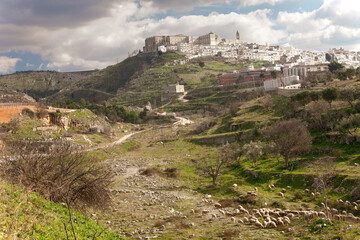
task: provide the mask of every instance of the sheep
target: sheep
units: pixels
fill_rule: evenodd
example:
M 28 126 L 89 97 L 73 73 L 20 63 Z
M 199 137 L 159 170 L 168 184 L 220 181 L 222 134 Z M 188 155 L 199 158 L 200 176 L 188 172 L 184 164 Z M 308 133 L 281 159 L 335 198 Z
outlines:
M 357 206 L 359 205 L 355 202 L 352 202 L 352 205 Z
M 236 218 L 235 217 L 231 217 L 231 221 L 234 223 L 236 223 Z
M 212 198 L 212 196 L 208 194 L 207 195 L 206 193 L 205 198 L 208 199 Z
M 283 218 L 286 223 L 289 224 L 291 223 L 291 220 L 286 216 Z
M 240 224 L 244 224 L 244 221 L 240 219 L 238 219 L 238 223 Z
M 258 221 L 257 221 L 253 224 L 256 226 L 260 228 L 264 228 L 263 224 Z
M 283 198 L 284 198 L 284 194 L 281 192 L 279 192 L 279 195 Z
M 275 222 L 280 226 L 281 225 L 285 225 L 281 218 L 278 218 Z
M 318 193 L 317 191 L 315 194 L 316 197 L 319 197 L 320 195 L 319 191 Z
M 207 214 L 211 211 L 208 210 L 202 210 L 202 214 Z
M 315 195 L 312 191 L 311 196 L 313 198 L 315 198 Z
M 249 222 L 249 219 L 246 217 L 244 217 L 244 222 Z
M 233 216 L 234 214 L 230 212 L 226 211 L 225 214 L 227 216 Z
M 217 203 L 213 206 L 216 208 L 221 208 L 222 207 L 220 203 Z
M 191 213 L 195 214 L 195 210 L 193 209 L 191 209 Z
M 233 184 L 232 187 L 235 188 L 239 185 L 236 184 Z
M 290 213 L 286 215 L 288 218 L 292 219 L 296 216 L 292 213 Z
M 269 222 L 268 223 L 269 228 L 270 227 L 277 228 L 277 226 L 275 222 L 271 221 Z
M 239 215 L 240 214 L 240 210 L 239 209 L 235 209 L 234 212 L 235 215 Z
M 305 189 L 305 192 L 308 193 L 311 191 L 309 189 Z
M 326 218 L 327 217 L 325 213 L 323 212 L 318 212 L 318 216 L 324 218 Z
M 291 190 L 289 189 L 293 188 L 291 186 L 287 186 L 287 189 Z
M 360 165 L 357 163 L 353 164 L 357 167 Z
M 225 215 L 225 211 L 221 209 L 219 209 L 219 212 L 224 215 Z
M 257 187 L 254 187 L 254 191 L 257 192 L 258 191 Z
M 281 192 L 284 193 L 286 192 L 286 189 L 284 188 L 282 188 Z
M 338 214 L 338 210 L 334 208 L 333 209 L 332 207 L 331 212 L 333 215 Z
M 270 188 L 274 188 L 275 187 L 274 184 L 269 185 L 272 187 Z
M 210 216 L 212 216 L 212 219 L 217 219 L 217 215 L 214 213 Z

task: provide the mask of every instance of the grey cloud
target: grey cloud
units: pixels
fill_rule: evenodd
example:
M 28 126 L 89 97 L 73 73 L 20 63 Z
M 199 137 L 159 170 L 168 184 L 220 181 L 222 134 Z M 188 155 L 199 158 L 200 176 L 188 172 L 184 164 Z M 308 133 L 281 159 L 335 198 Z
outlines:
M 290 0 L 180 0 L 182 1 L 176 0 L 140 0 L 140 3 L 149 3 L 149 2 L 153 4 L 153 6 L 163 10 L 171 9 L 177 11 L 187 11 L 191 10 L 196 6 L 207 6 L 218 3 L 236 3 L 241 5 L 242 6 L 253 6 L 262 4 L 267 3 L 273 5 L 277 3 L 287 1 L 292 1 Z
M 27 25 L 33 25 L 45 27 L 61 27 L 72 28 L 101 17 L 108 16 L 113 5 L 113 4 L 122 1 L 110 0 L 2 0 L 0 3 L 0 24 Z

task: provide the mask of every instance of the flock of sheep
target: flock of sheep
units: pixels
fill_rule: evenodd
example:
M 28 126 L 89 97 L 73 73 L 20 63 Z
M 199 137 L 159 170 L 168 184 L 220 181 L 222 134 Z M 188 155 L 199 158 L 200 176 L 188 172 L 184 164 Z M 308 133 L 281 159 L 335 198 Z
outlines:
M 219 203 L 214 203 L 215 210 L 201 210 L 202 215 L 211 214 L 211 219 L 216 219 L 221 216 L 226 216 L 231 217 L 231 221 L 234 223 L 245 224 L 251 224 L 259 228 L 271 228 L 282 229 L 287 226 L 289 226 L 294 218 L 303 218 L 308 219 L 315 218 L 332 219 L 360 223 L 360 218 L 355 216 L 351 213 L 344 211 L 341 212 L 334 208 L 329 208 L 322 202 L 323 211 L 316 211 L 309 208 L 305 210 L 301 208 L 298 210 L 291 210 L 287 209 L 283 210 L 279 208 L 273 209 L 268 208 L 265 202 L 265 208 L 255 209 L 247 209 L 240 205 L 236 208 L 231 209 L 225 208 Z M 360 200 L 356 202 L 351 203 L 348 201 L 344 201 L 340 199 L 337 203 L 346 207 L 352 206 L 356 211 Z M 214 202 L 211 195 L 205 195 L 203 202 L 212 204 Z M 314 198 L 318 197 L 321 193 L 313 193 L 307 189 L 304 191 Z M 248 191 L 247 194 L 253 196 L 257 196 L 258 189 L 255 186 L 254 191 Z M 286 191 L 285 188 L 278 194 L 283 198 Z M 192 209 L 191 212 L 194 213 L 199 212 L 199 210 Z M 274 185 L 269 185 L 269 189 L 274 188 Z M 235 183 L 232 187 L 238 187 Z M 289 189 L 292 187 L 286 187 Z

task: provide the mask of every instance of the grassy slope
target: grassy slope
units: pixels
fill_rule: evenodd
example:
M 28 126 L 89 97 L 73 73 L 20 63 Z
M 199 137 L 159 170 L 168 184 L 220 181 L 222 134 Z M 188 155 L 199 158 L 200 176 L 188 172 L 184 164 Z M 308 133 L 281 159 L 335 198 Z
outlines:
M 43 239 L 66 239 L 66 235 L 63 224 L 66 223 L 70 238 L 72 238 L 71 227 L 69 223 L 69 215 L 66 207 L 59 204 L 48 201 L 39 196 L 35 193 L 29 192 L 23 189 L 7 183 L 0 179 L 0 239 L 34 239 L 38 240 Z M 75 229 L 78 239 L 92 239 L 95 233 L 99 233 L 103 231 L 104 227 L 79 213 L 75 211 L 74 216 L 74 223 Z M 115 233 L 105 230 L 98 239 L 123 239 Z

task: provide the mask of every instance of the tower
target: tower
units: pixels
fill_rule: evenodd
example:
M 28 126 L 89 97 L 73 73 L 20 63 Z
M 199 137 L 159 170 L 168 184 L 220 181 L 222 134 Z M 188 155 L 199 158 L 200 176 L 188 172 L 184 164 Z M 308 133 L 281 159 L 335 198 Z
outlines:
M 238 31 L 236 33 L 236 39 L 240 41 L 240 35 Z

